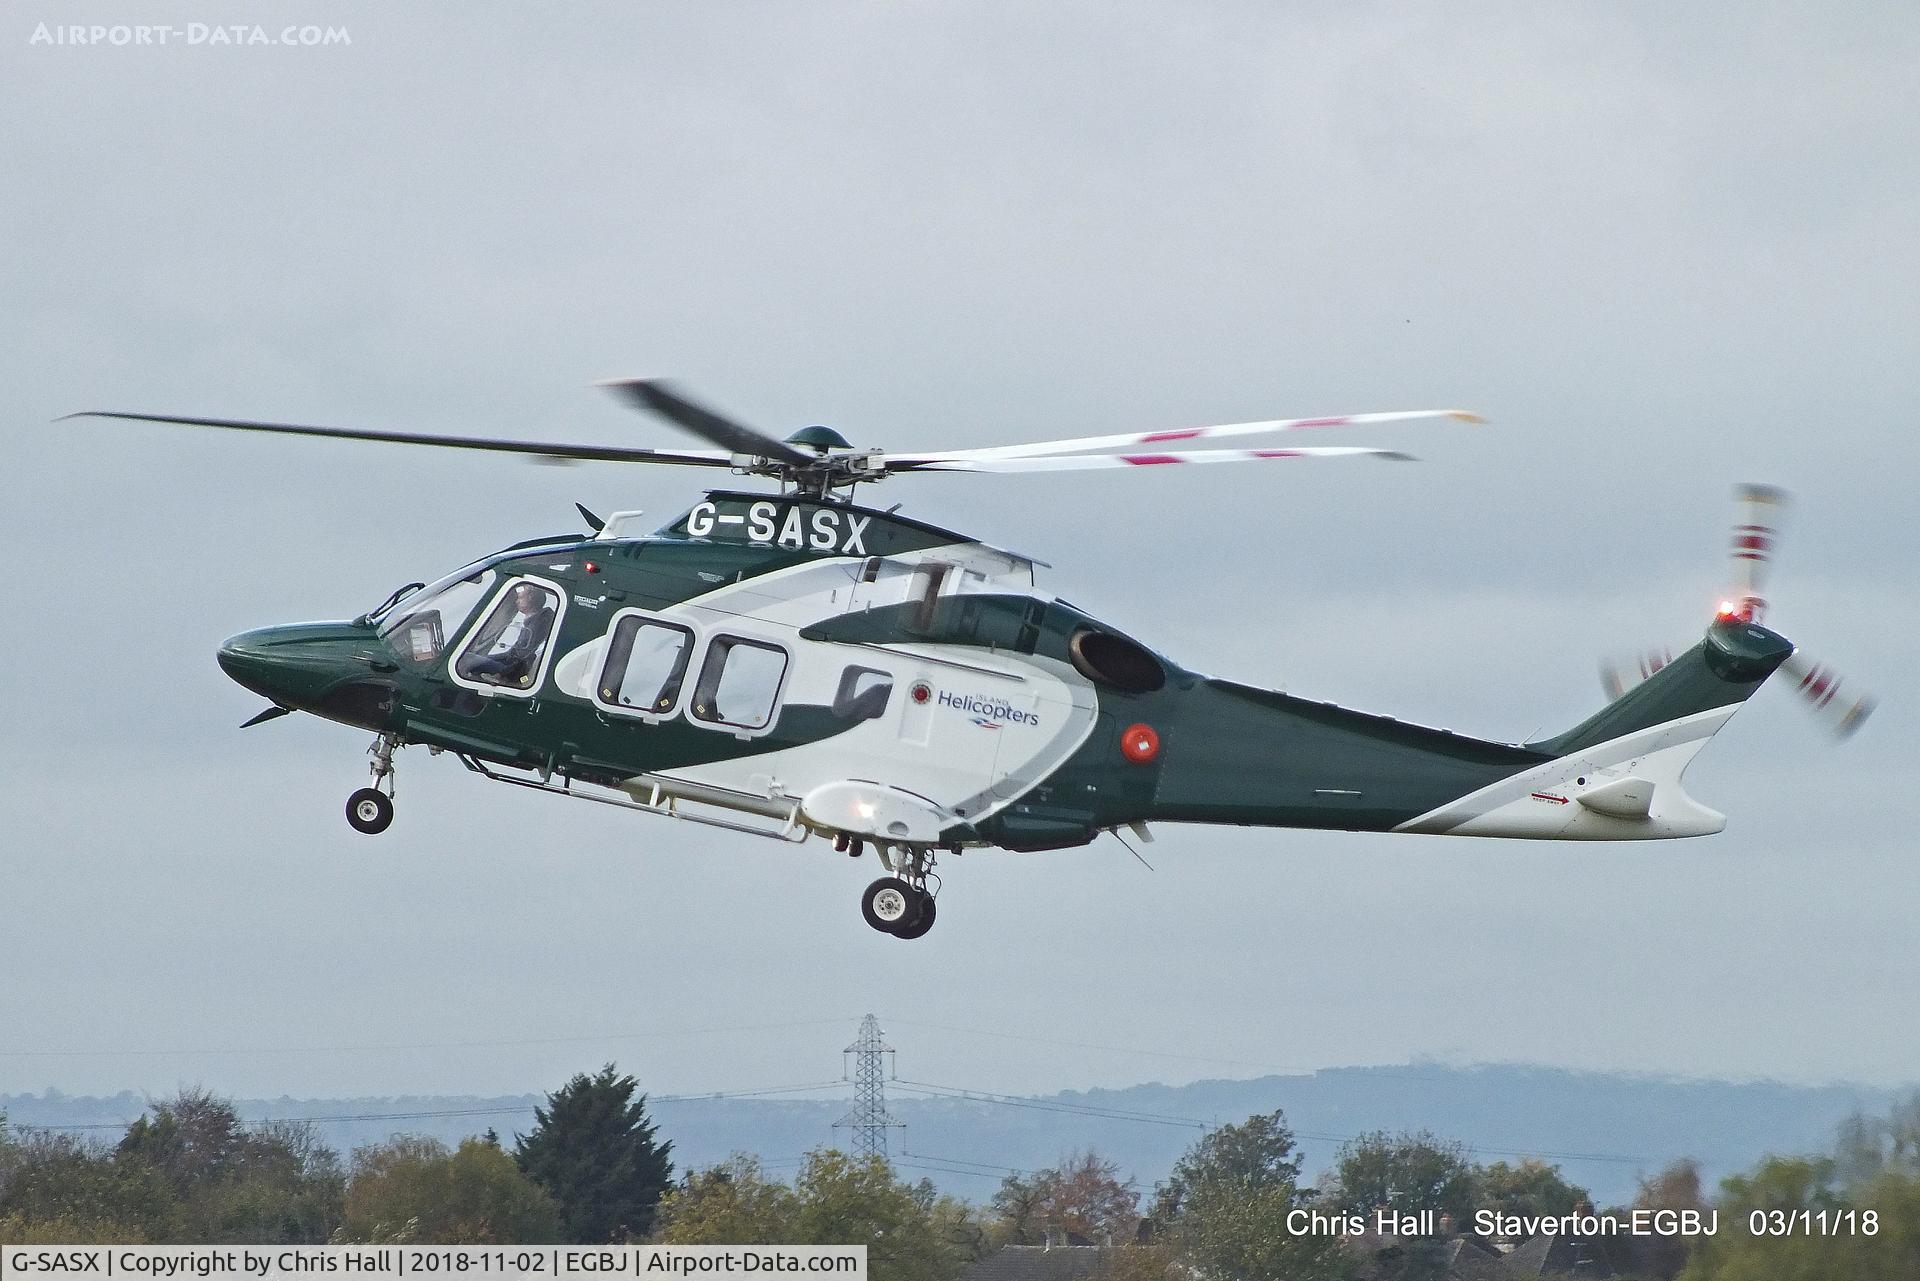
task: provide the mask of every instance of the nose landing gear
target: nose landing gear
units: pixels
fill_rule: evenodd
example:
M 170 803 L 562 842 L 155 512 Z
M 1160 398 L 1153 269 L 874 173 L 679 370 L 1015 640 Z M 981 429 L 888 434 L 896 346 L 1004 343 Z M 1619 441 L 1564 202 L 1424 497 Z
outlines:
M 394 814 L 393 802 L 386 794 L 370 787 L 356 790 L 348 799 L 346 810 L 348 822 L 358 831 L 367 834 L 376 834 L 383 831 L 391 824 Z
M 365 834 L 377 834 L 384 831 L 393 821 L 395 792 L 393 754 L 400 743 L 392 735 L 379 735 L 369 750 L 373 762 L 370 768 L 374 781 L 371 786 L 356 790 L 348 799 L 346 807 L 347 820 L 354 829 Z

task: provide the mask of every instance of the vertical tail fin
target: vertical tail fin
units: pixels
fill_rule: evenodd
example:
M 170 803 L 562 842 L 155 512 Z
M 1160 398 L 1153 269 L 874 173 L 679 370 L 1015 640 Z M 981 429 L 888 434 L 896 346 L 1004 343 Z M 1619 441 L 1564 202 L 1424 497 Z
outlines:
M 1752 694 L 1793 652 L 1793 646 L 1778 634 L 1758 625 L 1724 618 L 1716 621 L 1699 644 L 1656 670 L 1645 681 L 1629 689 L 1594 716 L 1558 736 L 1528 744 L 1529 748 L 1558 757 L 1585 750 L 1613 739 L 1720 708 L 1737 706 Z

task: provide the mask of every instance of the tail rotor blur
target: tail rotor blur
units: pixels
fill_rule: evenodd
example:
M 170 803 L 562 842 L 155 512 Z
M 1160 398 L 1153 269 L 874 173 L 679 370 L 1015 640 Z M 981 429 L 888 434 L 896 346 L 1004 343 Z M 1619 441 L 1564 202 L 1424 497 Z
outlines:
M 1720 600 L 1715 617 L 1715 625 L 1760 624 L 1769 607 L 1767 586 L 1790 496 L 1781 487 L 1744 483 L 1733 490 L 1739 510 L 1729 543 L 1731 573 L 1728 592 Z M 1797 649 L 1781 668 L 1814 713 L 1839 738 L 1849 737 L 1860 728 L 1876 705 L 1872 696 L 1844 686 L 1838 672 Z M 1652 648 L 1630 659 L 1602 661 L 1601 681 L 1609 699 L 1618 699 L 1629 689 L 1654 675 L 1673 658 L 1669 650 Z
M 1872 696 L 1846 689 L 1839 675 L 1826 665 L 1813 660 L 1799 649 L 1781 667 L 1795 683 L 1794 687 L 1815 714 L 1838 738 L 1845 739 L 1857 731 L 1873 710 L 1875 702 Z
M 1743 484 L 1735 487 L 1734 495 L 1741 512 L 1733 529 L 1729 548 L 1731 564 L 1730 594 L 1721 606 L 1721 614 L 1745 622 L 1761 622 L 1767 606 L 1764 592 L 1788 501 L 1787 491 L 1771 485 Z

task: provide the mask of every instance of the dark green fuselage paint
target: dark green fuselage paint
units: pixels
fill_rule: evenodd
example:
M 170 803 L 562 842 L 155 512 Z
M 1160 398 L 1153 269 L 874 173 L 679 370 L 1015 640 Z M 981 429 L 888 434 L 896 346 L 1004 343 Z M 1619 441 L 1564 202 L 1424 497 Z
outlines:
M 1159 680 L 1090 681 L 1098 700 L 1097 722 L 1079 749 L 1030 789 L 977 826 L 957 821 L 942 840 L 1031 850 L 1081 845 L 1112 826 L 1160 821 L 1385 831 L 1511 775 L 1595 743 L 1747 698 L 1792 649 L 1774 633 L 1747 624 L 1717 623 L 1700 644 L 1586 723 L 1554 738 L 1523 746 L 1490 742 L 1198 675 L 1158 655 L 1064 602 L 1037 595 L 974 593 L 828 616 L 799 629 L 795 664 L 827 646 L 838 664 L 863 646 L 944 645 L 1029 656 L 1089 671 L 1075 655 L 1076 638 L 1111 637 Z M 234 637 L 221 648 L 220 663 L 236 681 L 287 707 L 489 762 L 613 785 L 644 775 L 820 743 L 860 723 L 825 706 L 787 702 L 768 733 L 747 739 L 675 718 L 649 723 L 609 715 L 594 702 L 542 685 L 531 699 L 485 696 L 450 679 L 446 655 L 484 602 L 449 625 L 445 652 L 422 664 L 380 635 L 377 619 L 268 628 Z M 889 513 L 810 499 L 718 492 L 651 538 L 609 540 L 569 537 L 522 545 L 482 563 L 503 582 L 523 573 L 553 583 L 569 596 L 551 644 L 554 660 L 603 637 L 620 609 L 665 610 L 714 591 L 812 561 L 839 560 L 852 566 L 971 541 Z M 1160 747 L 1150 760 L 1132 761 L 1122 751 L 1122 734 L 1136 724 L 1152 727 Z

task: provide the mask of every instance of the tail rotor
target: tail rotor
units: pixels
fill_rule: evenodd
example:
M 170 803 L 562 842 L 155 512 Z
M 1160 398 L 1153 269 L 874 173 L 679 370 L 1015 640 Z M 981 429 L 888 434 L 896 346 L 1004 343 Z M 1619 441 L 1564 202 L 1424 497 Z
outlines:
M 1768 609 L 1767 584 L 1789 502 L 1787 491 L 1771 485 L 1741 484 L 1733 492 L 1739 511 L 1728 543 L 1731 572 L 1728 592 L 1719 602 L 1714 625 L 1760 624 Z M 1837 671 L 1796 649 L 1780 669 L 1790 677 L 1799 695 L 1838 738 L 1851 737 L 1867 719 L 1876 702 L 1870 695 L 1845 687 Z M 1602 661 L 1601 682 L 1609 698 L 1616 699 L 1672 661 L 1671 651 L 1652 648 L 1630 659 Z

